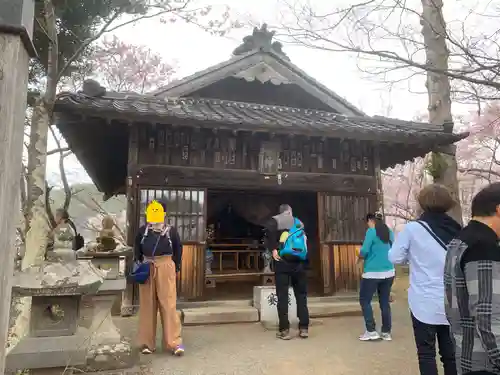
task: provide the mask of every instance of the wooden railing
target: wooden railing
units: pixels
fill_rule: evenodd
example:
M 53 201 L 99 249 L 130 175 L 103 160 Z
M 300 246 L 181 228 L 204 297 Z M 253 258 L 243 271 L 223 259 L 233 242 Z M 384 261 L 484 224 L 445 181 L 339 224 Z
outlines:
M 242 273 L 246 274 L 251 273 L 259 274 L 262 273 L 264 266 L 262 255 L 265 250 L 260 244 L 250 243 L 214 243 L 209 246 L 213 259 L 210 265 L 211 274 L 207 274 L 206 277 L 213 277 L 213 275 L 221 275 L 219 276 Z

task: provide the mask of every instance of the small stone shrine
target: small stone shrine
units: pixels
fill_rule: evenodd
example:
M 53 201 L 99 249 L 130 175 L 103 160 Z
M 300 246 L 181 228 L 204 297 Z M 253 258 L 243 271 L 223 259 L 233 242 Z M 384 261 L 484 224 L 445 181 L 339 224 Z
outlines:
M 78 325 L 82 295 L 96 294 L 104 280 L 104 274 L 88 261 L 71 261 L 73 262 L 57 263 L 46 262 L 39 266 L 33 266 L 15 275 L 12 293 L 17 296 L 32 297 L 32 303 L 29 332 L 28 336 L 20 340 L 18 344 L 6 355 L 6 373 L 18 370 L 74 367 L 87 364 L 87 349 L 85 343 L 89 336 L 89 331 Z

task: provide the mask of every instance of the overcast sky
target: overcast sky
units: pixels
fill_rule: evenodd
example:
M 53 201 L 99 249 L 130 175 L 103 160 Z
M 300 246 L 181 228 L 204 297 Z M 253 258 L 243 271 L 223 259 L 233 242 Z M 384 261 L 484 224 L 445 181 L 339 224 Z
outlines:
M 424 78 L 415 78 L 410 82 L 403 82 L 389 91 L 386 86 L 368 79 L 358 70 L 356 58 L 344 53 L 325 52 L 298 46 L 285 45 L 284 49 L 293 63 L 334 91 L 370 115 L 384 115 L 408 120 L 427 111 L 427 95 L 414 93 L 418 91 L 425 92 Z M 229 58 L 233 49 L 240 43 L 242 37 L 251 33 L 251 29 L 239 29 L 224 37 L 211 36 L 196 26 L 183 23 L 163 24 L 156 20 L 148 20 L 121 29 L 115 34 L 122 40 L 130 43 L 146 45 L 163 56 L 166 62 L 175 62 L 178 68 L 176 76 L 180 78 L 207 68 Z M 280 0 L 231 0 L 230 4 L 233 12 L 243 19 L 252 19 L 258 22 L 266 22 L 277 25 L 282 8 L 276 3 Z M 70 156 L 66 161 L 70 181 L 90 182 L 89 178 L 74 156 Z M 57 157 L 50 157 L 48 163 L 48 178 L 55 184 L 58 180 Z M 454 7 L 446 9 L 450 17 L 455 17 L 467 0 L 463 0 Z M 219 1 L 199 0 L 214 4 L 214 14 L 224 8 L 220 6 L 229 1 Z M 454 105 L 455 114 L 465 114 L 469 109 L 462 106 Z M 311 0 L 309 1 L 323 7 L 327 4 L 331 4 L 332 0 Z M 348 3 L 351 1 L 341 0 Z

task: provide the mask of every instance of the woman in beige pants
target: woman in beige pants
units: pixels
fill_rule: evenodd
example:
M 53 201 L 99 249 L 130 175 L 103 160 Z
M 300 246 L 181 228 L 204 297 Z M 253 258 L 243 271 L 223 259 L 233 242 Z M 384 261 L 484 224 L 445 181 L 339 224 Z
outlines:
M 150 354 L 156 350 L 156 338 L 157 314 L 159 309 L 163 335 L 163 348 L 172 352 L 173 355 L 180 356 L 184 354 L 181 335 L 181 323 L 176 310 L 176 275 L 180 268 L 182 256 L 182 247 L 179 236 L 175 228 L 164 223 L 150 223 L 140 228 L 136 238 L 134 251 L 136 260 L 152 262 L 148 282 L 139 285 L 139 314 L 138 343 L 143 354 Z

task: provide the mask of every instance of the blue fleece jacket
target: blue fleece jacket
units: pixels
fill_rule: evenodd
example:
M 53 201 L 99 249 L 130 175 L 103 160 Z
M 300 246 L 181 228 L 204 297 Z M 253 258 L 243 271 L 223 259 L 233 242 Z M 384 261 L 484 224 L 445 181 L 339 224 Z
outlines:
M 375 228 L 369 228 L 366 233 L 364 241 L 359 254 L 364 258 L 364 272 L 383 272 L 393 270 L 394 266 L 389 259 L 388 255 L 391 245 L 394 241 L 394 235 L 392 231 L 390 231 L 390 243 L 384 243 L 377 236 Z

